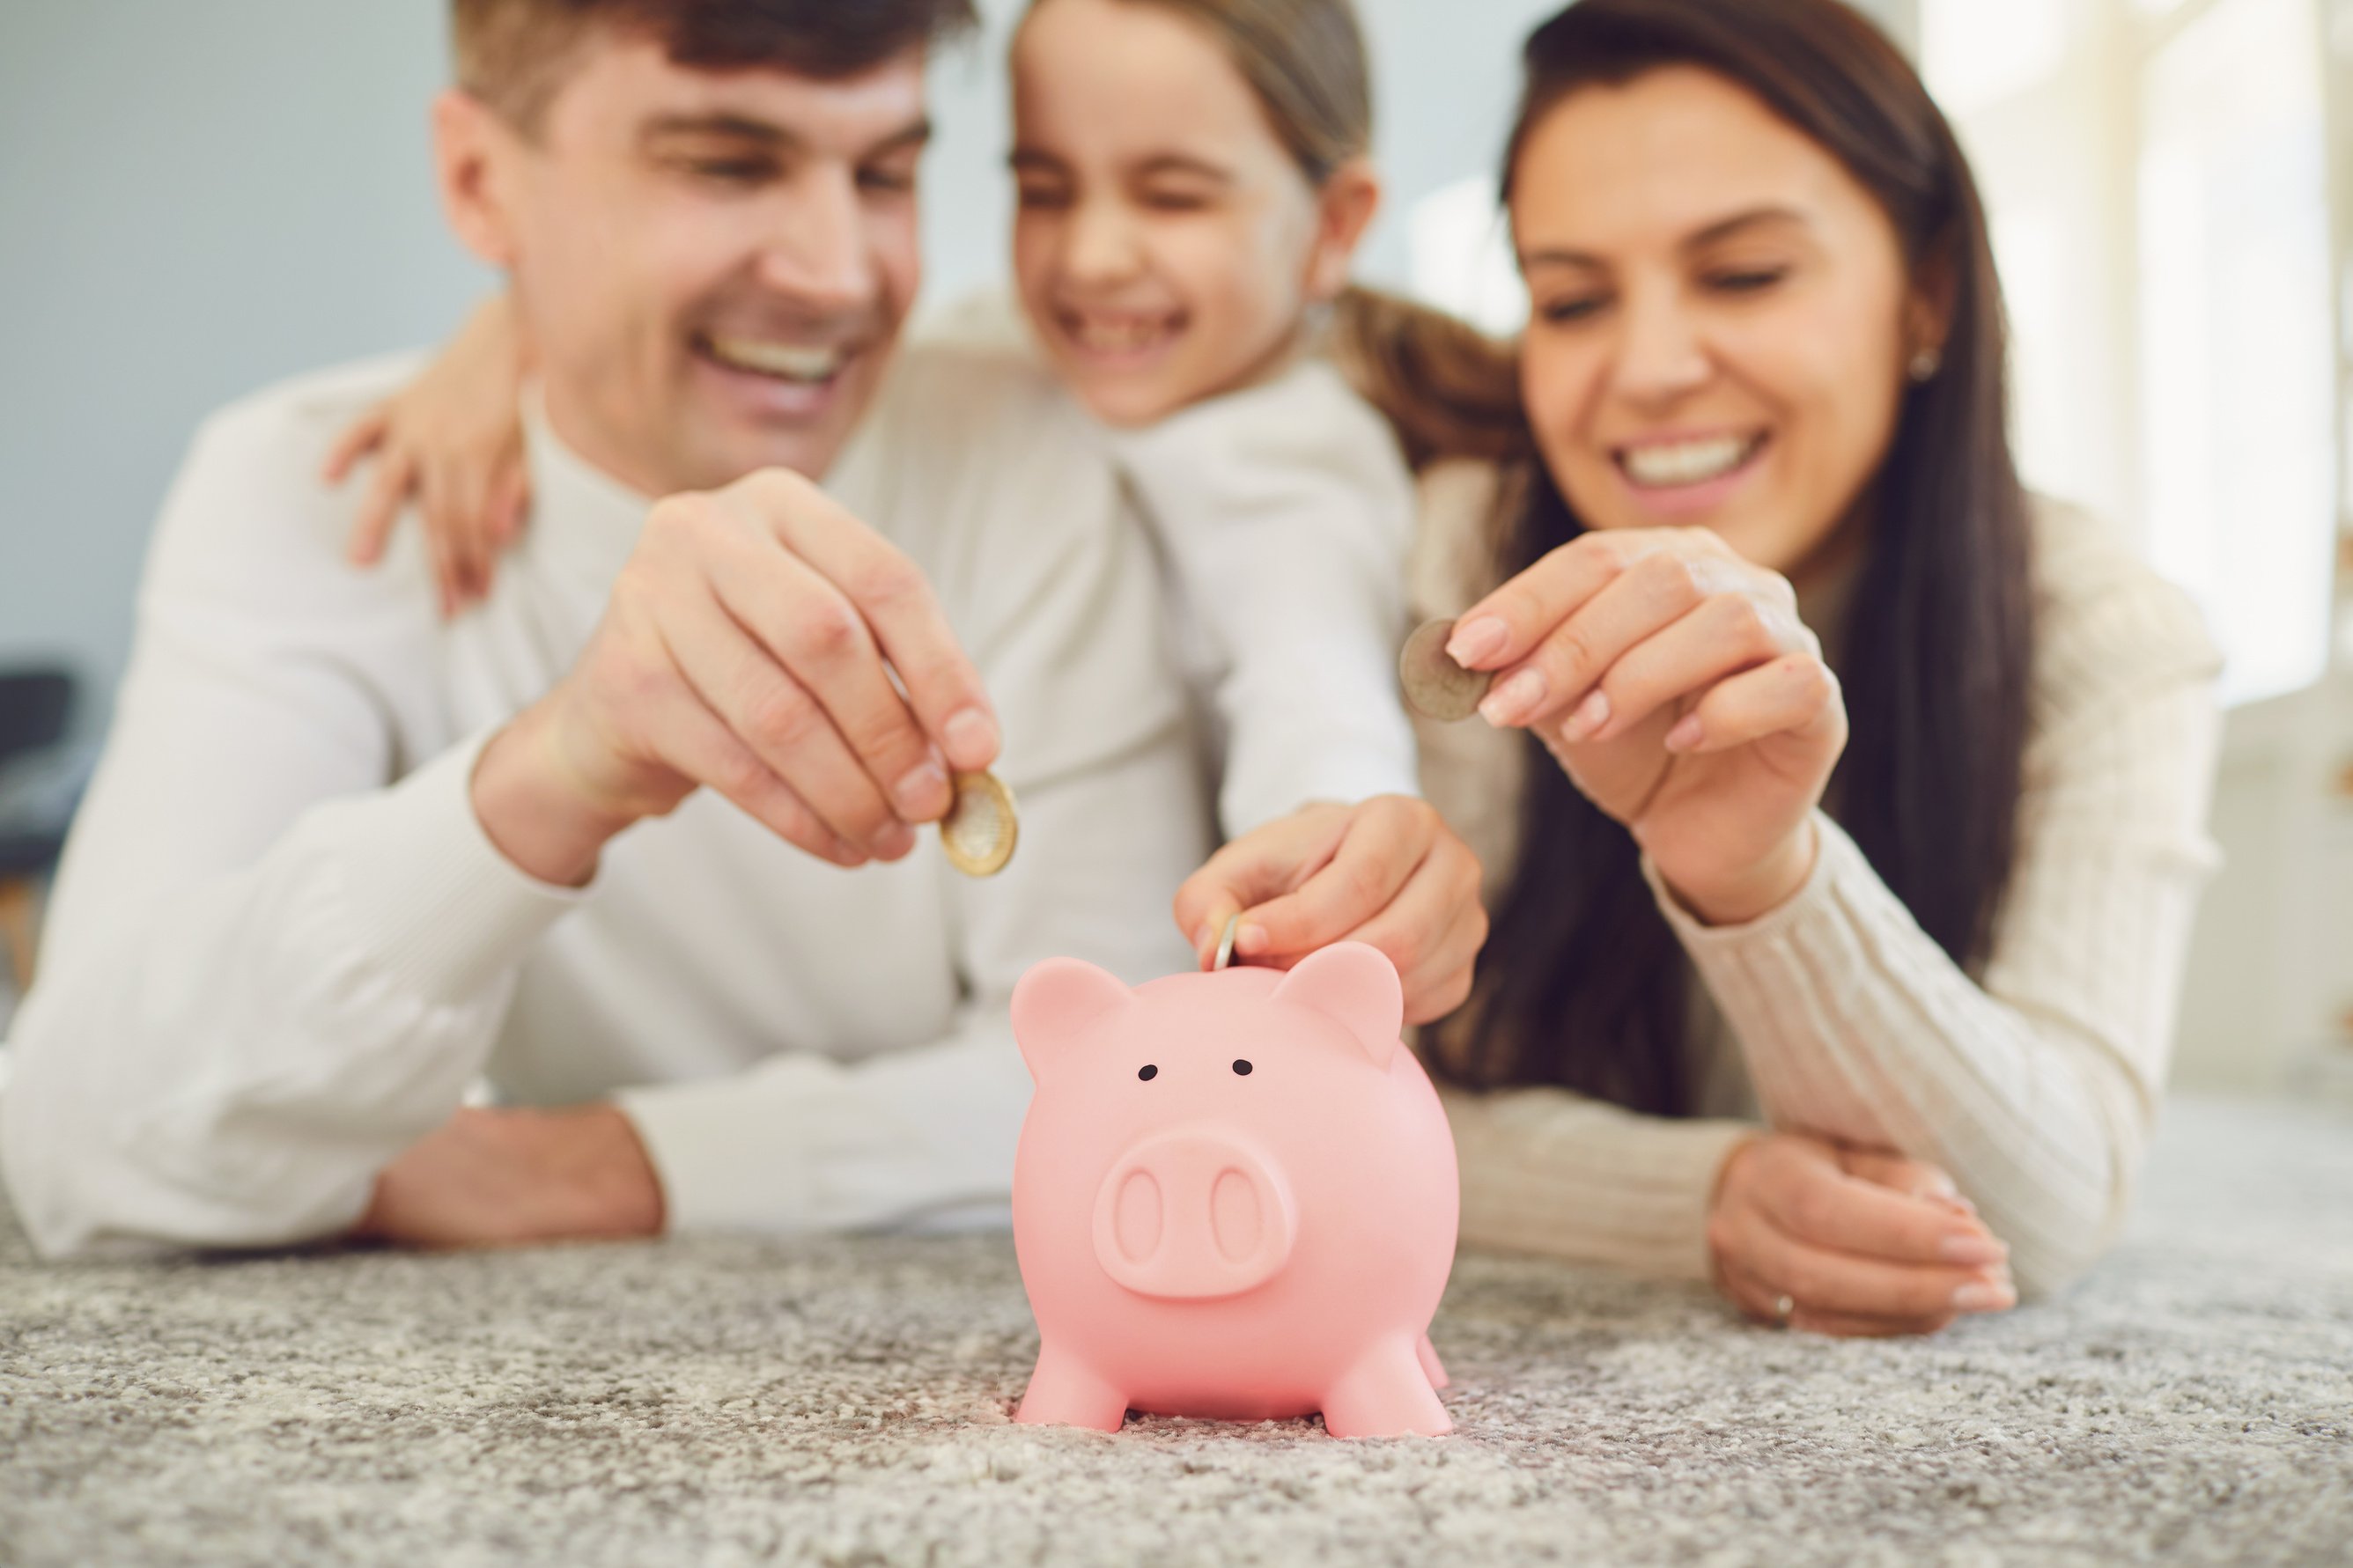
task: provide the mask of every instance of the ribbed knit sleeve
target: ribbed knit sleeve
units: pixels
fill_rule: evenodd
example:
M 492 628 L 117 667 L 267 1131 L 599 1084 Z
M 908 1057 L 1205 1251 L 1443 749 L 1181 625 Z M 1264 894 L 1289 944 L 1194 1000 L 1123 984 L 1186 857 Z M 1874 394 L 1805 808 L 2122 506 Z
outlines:
M 1818 813 L 1819 852 L 1809 881 L 1784 905 L 1743 926 L 1709 928 L 1688 913 L 1646 864 L 1658 900 L 1731 1031 L 1769 1124 L 1896 1151 L 1943 1166 L 2006 1241 L 2022 1290 L 2050 1290 L 2088 1266 L 2120 1228 L 2168 1068 L 2185 953 L 2200 889 L 2215 859 L 2204 827 L 2221 731 L 2213 682 L 2220 664 L 2190 603 L 2069 512 L 2047 508 L 2039 524 L 2037 642 L 2017 856 L 1983 976 L 1972 979 L 1926 935 L 1849 837 Z M 1704 1215 L 1719 1163 L 1737 1137 L 1737 1124 L 1638 1118 L 1550 1090 L 1523 1089 L 1451 1100 L 1464 1170 L 1465 1238 L 1688 1277 L 1704 1271 Z

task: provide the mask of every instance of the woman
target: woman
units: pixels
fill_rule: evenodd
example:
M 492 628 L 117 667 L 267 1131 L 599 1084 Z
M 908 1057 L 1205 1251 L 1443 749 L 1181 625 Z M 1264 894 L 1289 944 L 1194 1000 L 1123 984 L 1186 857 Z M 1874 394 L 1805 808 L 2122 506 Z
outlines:
M 1434 612 L 1466 603 L 1449 651 L 1496 679 L 1476 724 L 1429 735 L 1424 771 L 1433 797 L 1488 860 L 1496 927 L 1472 1004 L 1435 1040 L 1464 1163 L 1465 1238 L 1705 1277 L 1757 1318 L 1838 1333 L 1925 1331 L 2073 1276 L 2115 1237 L 2159 1095 L 2195 892 L 2211 855 L 2201 829 L 2217 742 L 2213 653 L 2189 603 L 2074 515 L 2022 493 L 2005 436 L 2004 327 L 1980 205 L 1952 133 L 1900 55 L 1838 0 L 1582 0 L 1533 35 L 1504 187 L 1533 311 L 1516 366 L 1526 446 L 1487 538 L 1429 529 L 1417 587 Z M 1460 354 L 1413 364 L 1419 385 L 1453 384 L 1433 427 L 1493 428 L 1494 393 Z

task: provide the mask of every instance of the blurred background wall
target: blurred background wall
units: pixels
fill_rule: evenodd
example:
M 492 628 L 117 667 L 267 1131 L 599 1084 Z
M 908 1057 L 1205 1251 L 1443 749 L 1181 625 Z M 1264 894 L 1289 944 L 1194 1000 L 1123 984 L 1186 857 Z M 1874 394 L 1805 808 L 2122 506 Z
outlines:
M 2116 519 L 2159 566 L 2198 593 L 2231 657 L 2232 738 L 2215 821 L 2232 860 L 2209 900 L 2184 1021 L 2184 1081 L 2249 1088 L 2353 1081 L 2353 723 L 2348 722 L 2343 504 L 2353 224 L 2353 0 L 1884 0 L 1866 6 L 1912 52 L 1968 143 L 1987 194 L 2017 335 L 2018 435 L 2030 481 Z M 430 190 L 424 105 L 446 76 L 441 0 L 8 0 L 0 9 L 0 667 L 57 658 L 83 677 L 82 734 L 99 733 L 127 647 L 139 562 L 157 506 L 195 421 L 221 401 L 302 369 L 442 336 L 492 282 L 444 233 Z M 1556 0 L 1360 0 L 1375 45 L 1389 205 L 1366 249 L 1364 275 L 1508 330 L 1522 310 L 1491 198 L 1519 39 Z M 931 305 L 1000 278 L 1008 212 L 1001 50 L 1020 0 L 982 0 L 987 36 L 934 68 L 941 141 L 925 175 Z

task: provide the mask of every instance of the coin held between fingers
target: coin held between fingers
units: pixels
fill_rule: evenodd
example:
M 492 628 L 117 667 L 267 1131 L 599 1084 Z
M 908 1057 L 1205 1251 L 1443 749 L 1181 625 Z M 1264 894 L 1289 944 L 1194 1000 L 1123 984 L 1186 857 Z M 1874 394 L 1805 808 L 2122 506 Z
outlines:
M 1400 684 L 1407 705 L 1421 716 L 1443 722 L 1458 722 L 1473 715 L 1493 682 L 1493 672 L 1467 670 L 1445 651 L 1456 627 L 1454 620 L 1442 618 L 1423 623 L 1407 640 L 1399 658 Z
M 1214 960 L 1213 972 L 1220 972 L 1228 968 L 1232 961 L 1236 938 L 1241 918 L 1240 912 L 1237 912 L 1229 917 L 1223 929 Z
M 972 878 L 991 876 L 1001 870 L 1012 858 L 1018 837 L 1018 816 L 1012 792 L 991 773 L 960 773 L 954 777 L 954 803 L 939 825 L 943 847 L 952 866 Z

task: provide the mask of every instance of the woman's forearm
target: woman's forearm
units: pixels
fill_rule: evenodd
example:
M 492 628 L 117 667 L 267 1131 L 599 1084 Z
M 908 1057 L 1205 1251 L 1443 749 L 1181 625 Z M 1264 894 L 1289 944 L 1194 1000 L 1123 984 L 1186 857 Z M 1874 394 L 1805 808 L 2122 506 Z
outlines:
M 2019 858 L 1992 957 L 1980 985 L 1924 933 L 1850 839 L 1823 818 L 1820 858 L 1804 889 L 1783 907 L 1743 927 L 1706 928 L 1661 889 L 1661 903 L 1739 1038 L 1761 1102 L 1776 1126 L 1897 1151 L 1947 1168 L 2010 1247 L 2021 1286 L 2046 1290 L 2082 1270 L 2119 1227 L 2165 1077 L 2184 952 L 2210 853 L 2201 826 L 2216 734 L 2211 689 L 2200 679 L 2112 707 L 2080 726 L 2050 778 L 2028 793 Z

